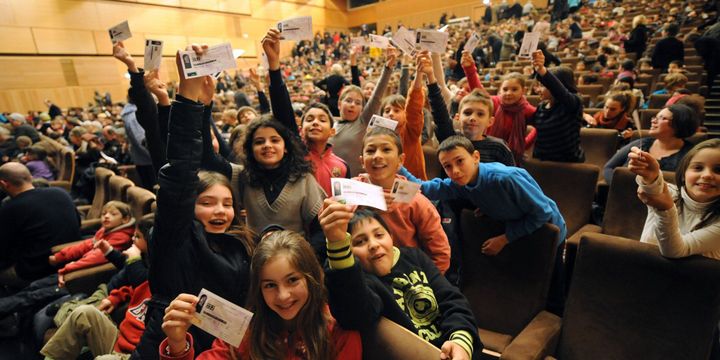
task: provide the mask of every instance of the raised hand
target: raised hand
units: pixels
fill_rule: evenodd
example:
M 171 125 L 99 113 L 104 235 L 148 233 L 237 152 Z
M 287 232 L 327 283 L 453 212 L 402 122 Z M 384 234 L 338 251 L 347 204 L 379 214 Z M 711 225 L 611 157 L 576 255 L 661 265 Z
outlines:
M 113 57 L 114 57 L 124 63 L 128 67 L 128 71 L 135 73 L 139 72 L 134 60 L 127 50 L 126 50 L 122 41 L 119 41 L 113 45 Z
M 158 98 L 158 104 L 165 106 L 170 106 L 170 101 L 167 89 L 167 84 L 159 79 L 159 73 L 157 69 L 155 69 L 147 73 L 144 77 L 144 82 L 147 89 Z
M 390 69 L 394 69 L 397 62 L 397 51 L 394 47 L 390 46 L 385 50 L 386 63 L 386 67 Z
M 176 54 L 176 64 L 178 71 L 180 80 L 178 94 L 192 101 L 199 101 L 200 97 L 203 93 L 203 88 L 208 80 L 209 76 L 199 77 L 189 79 L 185 79 L 182 69 L 182 61 L 180 57 L 180 53 L 179 50 Z M 194 44 L 188 47 L 188 50 L 192 50 L 200 57 L 207 52 L 208 46 L 206 45 L 200 45 Z
M 660 174 L 659 162 L 647 152 L 642 151 L 639 147 L 632 147 L 628 156 L 629 160 L 628 165 L 629 170 L 642 177 L 644 183 L 650 184 L 656 180 Z
M 432 65 L 432 61 L 428 52 L 429 51 L 420 51 L 416 56 L 416 71 L 415 86 L 419 87 L 422 85 L 421 80 L 423 73 L 427 76 L 429 83 L 435 83 L 436 81 Z
M 250 68 L 249 70 L 249 74 L 248 79 L 252 85 L 256 88 L 257 91 L 262 91 L 262 85 L 261 80 L 256 68 Z
M 329 198 L 324 200 L 322 212 L 318 216 L 320 224 L 326 237 L 329 242 L 344 241 L 348 228 L 348 224 L 354 213 L 355 206 L 345 205 L 331 198 Z
M 216 87 L 216 80 L 210 76 L 206 76 L 205 81 L 202 85 L 202 91 L 198 100 L 206 106 L 209 106 L 212 102 Z
M 184 352 L 186 345 L 186 335 L 196 312 L 196 305 L 199 299 L 195 296 L 190 294 L 180 294 L 173 300 L 165 310 L 165 314 L 163 318 L 162 328 L 168 339 L 168 344 L 171 355 L 179 355 Z
M 261 42 L 264 51 L 268 58 L 268 62 L 269 70 L 278 70 L 280 67 L 280 32 L 274 28 L 270 28 Z
M 545 62 L 545 57 L 542 51 L 541 50 L 537 50 L 531 54 L 531 63 L 534 69 L 539 75 L 543 76 L 547 73 L 547 69 L 546 69 L 544 64 Z
M 475 63 L 471 55 L 468 51 L 463 50 L 462 52 L 461 61 L 461 66 L 465 68 L 474 65 Z

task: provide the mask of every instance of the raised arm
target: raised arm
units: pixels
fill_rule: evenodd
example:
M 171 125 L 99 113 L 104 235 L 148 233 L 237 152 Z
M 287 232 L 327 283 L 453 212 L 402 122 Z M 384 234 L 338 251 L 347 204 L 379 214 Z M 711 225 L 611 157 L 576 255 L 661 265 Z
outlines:
M 452 94 L 447 85 L 445 79 L 445 75 L 443 70 L 441 54 L 437 53 L 432 53 L 431 57 L 433 64 L 433 71 L 439 88 L 442 95 L 444 101 L 447 106 L 448 113 L 451 110 Z
M 265 93 L 263 85 L 259 75 L 256 68 L 249 68 L 249 80 L 254 87 L 257 91 L 257 95 L 259 104 L 259 110 L 261 114 L 265 114 L 271 111 L 270 103 Z
M 427 88 L 428 86 L 428 96 L 430 103 L 432 115 L 436 126 L 435 132 L 438 142 L 441 142 L 447 138 L 455 134 L 452 122 L 445 102 L 441 93 L 441 89 L 439 86 L 439 82 L 434 82 L 432 78 L 429 78 Z
M 381 102 L 397 60 L 395 50 L 395 49 L 389 47 L 386 51 L 386 62 L 372 95 L 371 96 L 360 115 L 358 120 L 366 124 L 368 123 L 372 116 L 378 112 L 380 108 Z
M 358 54 L 361 50 L 357 47 L 353 47 L 350 53 L 351 75 L 351 83 L 357 86 L 361 86 L 360 77 L 360 73 L 359 69 L 357 65 L 357 58 Z
M 537 50 L 532 55 L 532 65 L 539 76 L 539 81 L 549 90 L 553 97 L 555 102 L 564 106 L 577 107 L 581 101 L 579 97 L 571 92 L 551 73 L 547 70 L 544 64 L 545 58 L 541 50 Z
M 270 28 L 262 41 L 262 45 L 268 59 L 269 68 L 270 86 L 269 84 L 272 110 L 274 117 L 287 127 L 290 131 L 299 137 L 299 131 L 296 124 L 290 96 L 281 74 L 280 69 L 280 34 L 276 29 Z
M 470 92 L 477 87 L 482 93 L 489 97 L 491 97 L 487 90 L 483 86 L 480 80 L 475 62 L 471 55 L 467 51 L 463 51 L 461 61 L 461 65 L 464 71 L 467 81 Z

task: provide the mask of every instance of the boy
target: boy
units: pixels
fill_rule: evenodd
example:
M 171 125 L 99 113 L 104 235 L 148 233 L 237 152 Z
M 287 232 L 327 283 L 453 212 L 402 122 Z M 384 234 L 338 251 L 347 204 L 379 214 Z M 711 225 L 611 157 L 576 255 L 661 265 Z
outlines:
M 496 255 L 509 243 L 533 232 L 549 221 L 560 228 L 558 245 L 564 243 L 567 231 L 564 220 L 555 202 L 544 195 L 538 184 L 524 169 L 506 166 L 498 163 L 489 163 L 480 165 L 480 155 L 467 138 L 460 136 L 452 136 L 441 143 L 438 149 L 439 161 L 449 178 L 422 182 L 415 178 L 406 169 L 401 169 L 400 174 L 405 176 L 410 180 L 421 184 L 422 194 L 433 200 L 448 200 L 460 198 L 466 198 L 484 214 L 494 219 L 506 222 L 506 233 L 487 240 L 482 247 L 483 254 Z
M 409 203 L 389 202 L 387 211 L 380 214 L 394 235 L 395 245 L 420 248 L 430 257 L 443 275 L 450 265 L 451 252 L 447 236 L 442 228 L 439 214 L 430 201 L 423 195 L 418 192 Z M 403 152 L 403 145 L 399 136 L 391 130 L 379 127 L 369 129 L 363 140 L 363 150 L 360 161 L 367 173 L 354 179 L 382 187 L 386 194 L 386 199 L 391 197 L 391 190 L 396 179 L 405 180 L 402 176 L 396 175 L 406 158 Z
M 352 207 L 326 198 L 323 210 L 319 216 L 327 241 L 329 263 L 326 269 L 326 283 L 331 311 L 341 326 L 346 329 L 368 329 L 375 325 L 381 316 L 385 316 L 441 349 L 443 359 L 466 360 L 479 357 L 483 346 L 478 336 L 474 316 L 465 297 L 440 274 L 427 256 L 415 248 L 394 247 L 389 228 L 378 213 L 365 209 L 354 211 Z

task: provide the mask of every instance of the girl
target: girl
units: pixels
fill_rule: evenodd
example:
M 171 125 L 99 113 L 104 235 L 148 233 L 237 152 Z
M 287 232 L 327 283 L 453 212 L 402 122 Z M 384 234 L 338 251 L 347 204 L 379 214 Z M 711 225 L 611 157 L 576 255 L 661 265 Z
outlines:
M 113 247 L 121 251 L 127 249 L 132 243 L 131 239 L 134 229 L 135 220 L 132 216 L 130 208 L 127 204 L 119 201 L 110 201 L 103 206 L 101 216 L 102 226 L 96 233 L 94 237 L 77 244 L 66 247 L 49 257 L 49 263 L 54 266 L 64 263 L 70 262 L 58 270 L 58 282 L 60 287 L 64 286 L 64 275 L 70 272 L 102 264 L 107 261 L 100 250 L 94 249 L 94 244 L 101 240 L 105 240 Z
M 482 347 L 477 331 L 474 317 L 464 296 L 442 276 L 427 256 L 419 249 L 394 247 L 389 229 L 379 214 L 368 210 L 353 211 L 353 207 L 345 205 L 327 198 L 324 209 L 320 215 L 320 220 L 328 240 L 329 266 L 326 270 L 330 306 L 340 325 L 350 329 L 371 327 L 378 321 L 380 316 L 384 316 L 417 334 L 442 350 L 442 358 L 457 360 L 479 358 Z
M 666 171 L 674 171 L 685 154 L 692 148 L 692 144 L 684 139 L 696 133 L 698 125 L 697 117 L 692 109 L 684 105 L 676 104 L 662 110 L 652 119 L 650 128 L 647 132 L 649 136 L 635 140 L 621 148 L 604 166 L 604 177 L 610 185 L 614 168 L 627 164 L 632 147 L 639 147 L 642 151 L 646 151 L 659 162 L 660 169 Z
M 245 303 L 248 286 L 249 262 L 254 246 L 254 240 L 249 231 L 239 226 L 235 212 L 233 192 L 227 177 L 215 172 L 199 171 L 204 144 L 199 140 L 201 132 L 205 132 L 209 138 L 210 126 L 203 121 L 204 103 L 210 103 L 214 91 L 213 80 L 208 76 L 185 80 L 181 75 L 180 87 L 170 113 L 167 153 L 168 164 L 161 169 L 158 176 L 160 187 L 157 198 L 157 210 L 152 238 L 148 247 L 150 257 L 149 276 L 153 298 L 147 304 L 146 329 L 133 355 L 137 358 L 157 358 L 158 347 L 164 336 L 161 327 L 165 309 L 173 298 L 182 293 L 198 293 L 205 288 L 234 303 Z M 193 329 L 195 351 L 200 352 L 209 348 L 213 339 L 208 334 Z M 194 46 L 195 52 L 202 53 L 207 48 Z M 177 55 L 179 71 L 181 66 Z
M 242 343 L 238 348 L 233 348 L 219 339 L 215 340 L 211 349 L 199 355 L 199 359 L 361 359 L 362 348 L 359 334 L 355 331 L 346 331 L 337 325 L 328 310 L 322 268 L 315 257 L 312 249 L 300 234 L 289 231 L 277 231 L 268 236 L 258 245 L 252 260 L 249 306 L 254 314 Z M 181 294 L 168 306 L 162 327 L 167 337 L 160 347 L 161 359 L 194 359 L 192 347 L 193 337 L 187 333 L 196 311 L 197 297 L 190 294 Z
M 580 126 L 582 122 L 582 100 L 577 94 L 572 71 L 565 67 L 556 67 L 549 71 L 545 67 L 545 57 L 542 51 L 535 51 L 532 55 L 532 64 L 538 76 L 539 81 L 543 86 L 541 97 L 541 102 L 538 106 L 532 120 L 533 124 L 537 130 L 537 139 L 533 153 L 534 158 L 545 161 L 574 162 L 584 162 L 584 153 L 580 145 Z
M 603 111 L 598 112 L 593 116 L 583 114 L 584 120 L 588 123 L 589 127 L 616 129 L 623 140 L 630 139 L 633 133 L 633 126 L 631 117 L 628 115 L 633 111 L 634 105 L 634 96 L 628 91 L 610 93 L 606 98 Z
M 648 207 L 648 215 L 640 241 L 658 244 L 662 255 L 673 259 L 698 254 L 720 260 L 720 139 L 711 139 L 700 143 L 691 149 L 682 160 L 675 173 L 676 185 L 665 185 L 657 160 L 650 154 L 636 147 L 631 150 L 629 168 L 638 175 L 637 181 L 640 186 L 638 196 Z
M 498 95 L 490 95 L 484 88 L 479 80 L 475 63 L 467 52 L 464 52 L 462 64 L 471 90 L 478 88 L 493 100 L 495 124 L 488 128 L 487 134 L 505 140 L 512 152 L 515 164 L 521 164 L 525 150 L 532 146 L 536 135 L 535 127 L 527 132 L 527 122 L 536 111 L 536 107 L 530 104 L 526 98 L 525 77 L 518 73 L 509 73 L 503 77 Z

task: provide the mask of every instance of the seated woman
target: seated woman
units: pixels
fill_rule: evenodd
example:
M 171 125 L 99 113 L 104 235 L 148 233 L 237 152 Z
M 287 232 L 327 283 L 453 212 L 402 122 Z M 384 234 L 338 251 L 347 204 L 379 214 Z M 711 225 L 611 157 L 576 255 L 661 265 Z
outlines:
M 627 165 L 629 159 L 628 155 L 633 147 L 637 147 L 648 153 L 659 162 L 660 169 L 666 171 L 675 171 L 682 157 L 692 148 L 692 144 L 684 139 L 696 133 L 699 124 L 697 115 L 692 109 L 685 105 L 675 104 L 660 111 L 652 120 L 650 129 L 648 133 L 649 137 L 645 137 L 631 142 L 622 148 L 606 163 L 603 171 L 606 180 L 610 185 L 614 168 Z
M 675 174 L 677 186 L 671 184 L 665 185 L 656 159 L 648 153 L 636 147 L 630 151 L 629 169 L 638 175 L 637 181 L 640 186 L 638 196 L 648 207 L 648 215 L 641 237 L 641 242 L 658 243 L 662 256 L 677 258 L 698 254 L 720 260 L 720 139 L 709 139 L 693 147 L 682 160 Z
M 613 129 L 617 130 L 622 141 L 626 140 L 631 138 L 633 133 L 633 122 L 630 114 L 634 109 L 635 99 L 632 93 L 628 91 L 610 93 L 606 98 L 602 111 L 598 112 L 593 116 L 584 113 L 582 118 L 587 122 L 589 127 L 600 128 Z
M 380 316 L 384 316 L 406 328 L 441 349 L 443 357 L 457 360 L 478 358 L 483 346 L 478 336 L 474 317 L 464 296 L 442 276 L 429 257 L 417 248 L 398 248 L 393 246 L 393 240 L 387 226 L 379 214 L 365 209 L 354 211 L 352 207 L 327 198 L 319 218 L 327 239 L 329 266 L 326 270 L 326 283 L 331 311 L 341 326 L 347 329 L 368 329 L 376 324 Z

